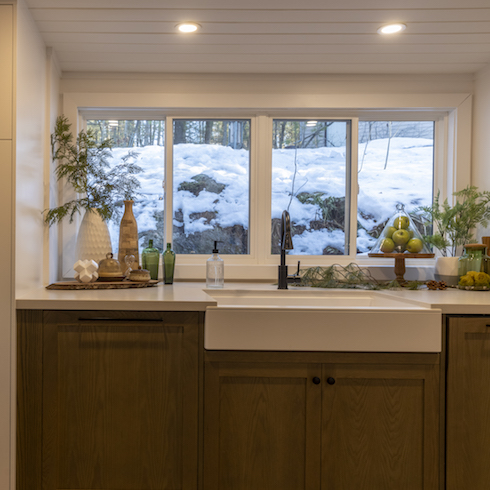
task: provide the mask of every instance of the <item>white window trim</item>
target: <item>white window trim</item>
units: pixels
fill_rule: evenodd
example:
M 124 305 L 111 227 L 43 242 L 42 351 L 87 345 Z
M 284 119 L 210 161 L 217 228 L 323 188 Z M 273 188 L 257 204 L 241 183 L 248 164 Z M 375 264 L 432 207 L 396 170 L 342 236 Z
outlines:
M 470 184 L 471 132 L 471 94 L 405 94 L 340 96 L 330 95 L 296 97 L 293 104 L 289 94 L 278 94 L 271 105 L 271 97 L 260 98 L 256 95 L 212 94 L 207 97 L 197 95 L 157 94 L 154 98 L 144 94 L 69 93 L 63 96 L 63 112 L 70 121 L 76 121 L 76 131 L 82 128 L 85 116 L 107 118 L 115 117 L 124 118 L 126 113 L 133 118 L 164 119 L 168 122 L 172 116 L 195 118 L 251 118 L 251 136 L 259 145 L 252 143 L 251 162 L 251 184 L 250 229 L 258 232 L 250 234 L 250 256 L 225 256 L 226 280 L 275 280 L 277 276 L 277 258 L 270 253 L 270 220 L 260 216 L 270 216 L 271 142 L 256 139 L 257 134 L 268 130 L 273 118 L 295 118 L 316 116 L 325 118 L 397 120 L 404 118 L 408 120 L 438 119 L 435 133 L 436 137 L 434 187 L 440 189 L 442 198 L 452 200 L 452 193 Z M 345 256 L 331 256 L 327 258 L 315 256 L 293 256 L 288 261 L 294 268 L 297 260 L 301 260 L 302 266 L 321 265 L 320 263 L 337 263 L 345 266 L 352 261 L 377 270 L 383 276 L 390 276 L 393 266 L 391 259 L 370 259 L 352 254 L 355 249 L 355 234 L 351 233 L 350 254 Z M 206 255 L 196 255 L 191 258 L 179 255 L 176 280 L 204 280 Z M 78 222 L 70 226 L 63 224 L 64 243 L 59 243 L 64 272 L 71 270 L 70 259 L 73 255 Z M 407 259 L 407 276 L 410 267 L 417 269 L 419 278 L 423 278 L 433 266 L 433 260 Z M 357 194 L 357 180 L 353 178 L 350 183 L 353 202 Z M 350 219 L 352 228 L 356 222 L 356 206 L 352 203 Z M 351 160 L 353 168 L 357 169 L 357 154 L 353 154 Z M 166 185 L 171 186 L 171 175 L 167 168 Z M 171 152 L 168 144 L 165 151 Z

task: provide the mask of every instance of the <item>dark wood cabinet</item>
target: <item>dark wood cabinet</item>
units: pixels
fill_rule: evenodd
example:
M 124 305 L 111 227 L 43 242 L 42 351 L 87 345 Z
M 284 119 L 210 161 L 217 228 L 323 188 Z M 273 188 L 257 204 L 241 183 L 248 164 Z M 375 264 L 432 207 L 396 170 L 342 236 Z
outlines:
M 446 412 L 446 490 L 488 490 L 490 483 L 490 468 L 488 463 L 490 459 L 490 317 L 467 317 L 452 317 L 448 318 L 447 343 L 447 389 Z
M 215 352 L 202 350 L 202 312 L 35 311 L 18 311 L 17 390 L 17 490 L 275 490 L 394 490 L 439 490 L 439 409 L 439 354 L 298 353 L 277 352 Z
M 273 490 L 278 488 L 296 490 L 350 490 L 354 489 L 399 490 L 439 490 L 439 354 L 393 354 L 305 354 L 301 356 L 283 353 L 254 354 L 255 362 L 247 362 L 247 353 L 215 353 L 206 354 L 205 373 L 204 437 L 204 490 Z
M 321 366 L 313 364 L 249 363 L 244 362 L 224 363 L 205 363 L 204 443 L 204 489 L 209 490 L 275 490 L 297 490 L 319 488 L 320 475 L 321 387 L 310 381 L 321 372 Z
M 414 358 L 415 364 L 375 363 L 327 364 L 322 367 L 324 384 L 322 402 L 322 490 L 334 489 L 419 490 L 439 489 L 439 373 L 437 364 L 419 364 Z
M 18 386 L 19 395 L 17 488 L 21 490 L 112 489 L 125 490 L 188 490 L 197 488 L 198 443 L 198 343 L 199 313 L 46 311 L 42 312 L 19 312 Z

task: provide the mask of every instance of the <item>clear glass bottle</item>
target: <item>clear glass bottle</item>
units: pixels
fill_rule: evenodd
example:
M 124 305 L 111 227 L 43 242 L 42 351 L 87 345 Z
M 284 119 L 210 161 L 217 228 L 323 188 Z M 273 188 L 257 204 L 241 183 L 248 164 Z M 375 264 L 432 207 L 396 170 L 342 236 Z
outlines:
M 152 280 L 158 280 L 158 274 L 160 254 L 159 250 L 153 247 L 153 240 L 150 238 L 148 247 L 142 251 L 142 268 L 147 270 L 150 272 L 150 276 Z
M 164 284 L 173 284 L 175 265 L 175 254 L 171 248 L 171 243 L 167 243 L 167 247 L 163 254 L 163 264 Z
M 224 261 L 220 258 L 218 254 L 217 241 L 215 241 L 212 256 L 207 260 L 206 265 L 206 288 L 224 288 Z
M 458 275 L 460 277 L 468 273 L 469 271 L 484 272 L 488 272 L 488 262 L 489 258 L 486 254 L 486 245 L 480 244 L 465 244 L 463 254 L 458 261 Z

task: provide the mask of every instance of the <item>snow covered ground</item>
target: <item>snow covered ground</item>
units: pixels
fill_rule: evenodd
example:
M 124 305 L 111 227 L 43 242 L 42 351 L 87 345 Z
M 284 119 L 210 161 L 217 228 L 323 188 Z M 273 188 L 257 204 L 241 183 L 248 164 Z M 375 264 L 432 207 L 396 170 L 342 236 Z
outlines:
M 174 147 L 174 209 L 182 209 L 186 233 L 195 233 L 211 228 L 214 222 L 224 228 L 239 224 L 248 230 L 249 162 L 249 151 L 214 145 L 181 144 Z M 420 138 L 391 138 L 389 156 L 385 167 L 388 139 L 381 139 L 359 144 L 358 195 L 358 221 L 361 226 L 358 232 L 358 250 L 366 253 L 376 242 L 367 232 L 395 214 L 397 202 L 403 203 L 407 212 L 432 202 L 433 140 Z M 274 150 L 272 178 L 272 218 L 280 218 L 283 209 L 289 209 L 292 224 L 307 226 L 302 233 L 294 236 L 294 254 L 320 254 L 327 245 L 343 250 L 345 238 L 342 230 L 309 229 L 310 222 L 322 215 L 318 204 L 302 204 L 295 196 L 299 193 L 322 193 L 326 196 L 345 197 L 346 180 L 345 173 L 345 147 L 329 147 L 316 149 L 288 149 Z M 139 232 L 156 229 L 155 212 L 163 212 L 164 148 L 159 145 L 133 149 L 140 154 L 137 162 L 145 171 L 139 175 L 143 197 L 134 206 Z M 196 196 L 188 190 L 178 190 L 181 182 L 192 182 L 192 177 L 204 173 L 226 188 L 219 194 L 203 190 Z M 114 249 L 117 250 L 119 223 L 111 223 L 110 228 Z M 203 218 L 193 220 L 191 216 L 207 211 L 216 212 L 211 224 Z M 115 159 L 127 153 L 127 147 L 113 150 Z M 292 200 L 291 195 L 293 176 L 295 180 Z M 175 227 L 181 225 L 174 220 Z

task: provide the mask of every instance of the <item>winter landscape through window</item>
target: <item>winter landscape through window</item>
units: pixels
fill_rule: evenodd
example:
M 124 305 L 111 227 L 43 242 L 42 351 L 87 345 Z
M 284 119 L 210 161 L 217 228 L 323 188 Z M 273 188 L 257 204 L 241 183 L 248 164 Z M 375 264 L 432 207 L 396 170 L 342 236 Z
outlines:
M 169 240 L 178 254 L 190 256 L 211 253 L 214 240 L 219 241 L 220 253 L 248 257 L 251 253 L 251 236 L 259 232 L 257 222 L 250 221 L 252 186 L 251 165 L 268 166 L 271 184 L 269 190 L 261 187 L 260 192 L 270 192 L 270 215 L 267 206 L 258 210 L 259 219 L 269 219 L 271 254 L 278 253 L 278 221 L 283 210 L 288 209 L 291 216 L 294 249 L 289 254 L 315 256 L 366 254 L 374 244 L 386 221 L 395 211 L 397 202 L 402 202 L 415 221 L 417 207 L 432 203 L 434 171 L 434 121 L 383 121 L 343 119 L 271 119 L 272 133 L 252 133 L 253 119 L 172 119 L 171 125 L 163 120 L 87 120 L 87 126 L 95 130 L 101 139 L 111 137 L 114 143 L 114 159 L 120 159 L 130 147 L 138 154 L 137 162 L 144 170 L 139 176 L 141 187 L 134 208 L 138 224 L 141 248 L 146 247 L 150 238 L 161 251 Z M 352 205 L 357 212 L 356 238 L 356 249 L 350 250 L 348 216 Z M 255 147 L 266 141 L 271 148 L 270 161 L 263 158 L 254 162 L 252 157 Z M 164 194 L 165 168 L 172 171 L 172 188 L 165 191 L 171 195 L 169 210 L 164 208 L 166 200 Z M 113 250 L 117 252 L 118 222 L 110 223 Z M 356 123 L 358 138 L 356 152 L 352 150 L 351 133 Z M 350 179 L 357 179 L 358 193 L 352 196 L 348 191 Z M 357 174 L 352 168 L 351 157 L 357 154 Z M 172 146 L 171 154 L 165 151 L 165 140 Z M 164 227 L 168 219 L 172 226 Z M 165 155 L 173 161 L 165 162 Z

